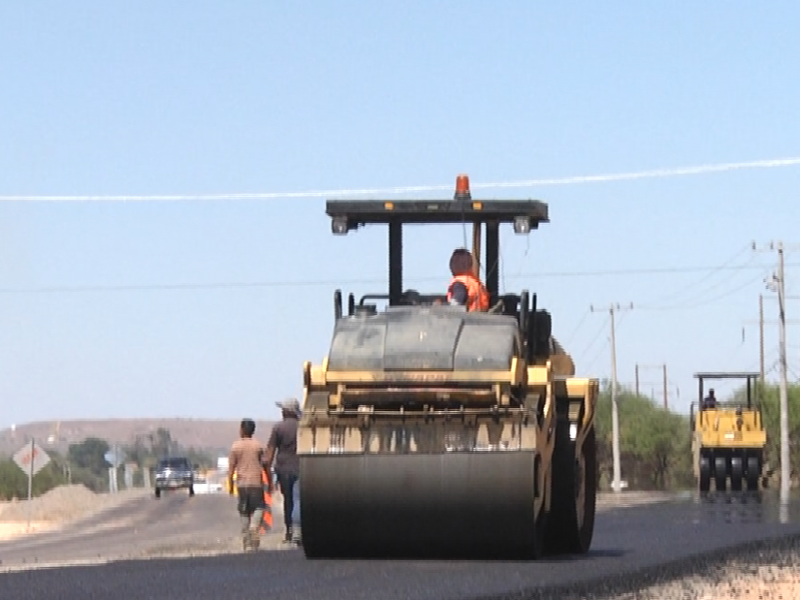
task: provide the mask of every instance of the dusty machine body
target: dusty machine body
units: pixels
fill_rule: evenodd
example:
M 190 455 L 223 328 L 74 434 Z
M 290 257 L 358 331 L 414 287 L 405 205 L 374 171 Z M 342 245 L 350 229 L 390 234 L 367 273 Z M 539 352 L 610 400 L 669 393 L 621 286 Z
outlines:
M 537 308 L 535 294 L 499 294 L 499 226 L 513 222 L 515 232 L 523 235 L 549 219 L 547 205 L 539 201 L 472 200 L 466 177 L 459 175 L 455 200 L 383 201 L 328 201 L 327 210 L 335 234 L 341 235 L 367 224 L 388 225 L 389 259 L 388 293 L 369 294 L 357 300 L 351 293 L 344 308 L 340 290 L 334 294 L 334 328 L 329 352 L 320 365 L 304 364 L 304 403 L 298 436 L 304 550 L 307 557 L 461 556 L 537 558 L 544 552 L 587 552 L 593 535 L 597 465 L 594 421 L 598 380 L 576 377 L 572 359 L 551 335 L 550 314 Z M 442 283 L 437 293 L 426 295 L 403 290 L 402 233 L 408 224 L 426 224 L 436 236 L 436 224 L 473 225 L 473 256 L 486 266 L 485 283 L 492 299 L 489 312 L 470 312 L 446 302 L 448 248 L 443 248 Z M 374 300 L 384 300 L 387 308 L 378 312 Z M 485 238 L 485 257 L 480 252 L 482 232 Z
M 763 425 L 760 403 L 754 396 L 753 382 L 760 376 L 756 373 L 729 373 L 695 373 L 699 385 L 698 403 L 692 403 L 690 416 L 693 432 L 692 443 L 695 476 L 700 493 L 710 492 L 712 480 L 717 492 L 726 491 L 729 485 L 731 491 L 759 491 L 762 474 L 764 449 L 766 445 L 766 432 Z M 704 381 L 722 379 L 746 379 L 746 401 L 717 402 L 714 408 L 704 408 Z

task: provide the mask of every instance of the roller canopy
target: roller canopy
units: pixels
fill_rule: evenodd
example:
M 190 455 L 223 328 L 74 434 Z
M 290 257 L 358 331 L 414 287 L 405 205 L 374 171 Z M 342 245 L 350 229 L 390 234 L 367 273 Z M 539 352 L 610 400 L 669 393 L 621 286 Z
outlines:
M 380 314 L 339 319 L 336 323 L 328 358 L 328 368 L 333 371 L 358 370 L 386 371 L 391 370 L 466 370 L 481 371 L 510 369 L 518 337 L 518 325 L 513 317 L 466 312 L 463 308 L 439 307 L 428 308 L 410 307 L 393 307 Z

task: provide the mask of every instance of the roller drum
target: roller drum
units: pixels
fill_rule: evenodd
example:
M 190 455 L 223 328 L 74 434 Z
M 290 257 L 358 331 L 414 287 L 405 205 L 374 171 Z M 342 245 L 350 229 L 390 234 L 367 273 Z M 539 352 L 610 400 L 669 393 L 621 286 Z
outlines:
M 478 557 L 489 558 L 533 556 L 540 545 L 535 510 L 536 453 L 532 451 L 499 451 L 434 454 L 415 454 L 321 455 L 301 457 L 301 490 L 304 551 L 309 558 L 338 557 Z

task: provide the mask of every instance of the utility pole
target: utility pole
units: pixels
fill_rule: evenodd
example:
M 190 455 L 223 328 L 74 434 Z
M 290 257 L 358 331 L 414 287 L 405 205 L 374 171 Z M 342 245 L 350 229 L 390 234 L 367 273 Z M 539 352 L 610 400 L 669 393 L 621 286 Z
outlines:
M 617 311 L 633 309 L 633 304 L 624 307 L 619 304 L 611 304 L 607 309 L 609 314 L 610 320 L 611 337 L 610 341 L 611 345 L 611 359 L 612 381 L 611 389 L 612 411 L 612 445 L 613 467 L 613 477 L 612 488 L 615 493 L 621 492 L 620 462 L 619 425 L 619 419 L 617 395 L 617 375 L 616 352 L 615 317 Z M 596 312 L 601 309 L 596 310 L 594 306 L 590 306 L 591 312 Z
M 638 362 L 635 366 L 635 393 L 638 398 L 640 392 L 639 383 L 639 367 Z
M 785 248 L 783 242 L 771 242 L 768 247 L 768 251 L 777 251 L 778 257 L 778 270 L 767 283 L 768 289 L 777 291 L 779 307 L 779 401 L 780 409 L 780 465 L 781 469 L 780 482 L 780 495 L 781 503 L 787 503 L 789 498 L 791 468 L 789 454 L 789 432 L 787 374 L 786 344 L 785 285 L 784 258 Z M 757 250 L 755 242 L 752 250 Z
M 663 366 L 663 387 L 664 409 L 666 411 L 668 411 L 668 385 L 667 370 L 667 366 L 665 363 Z
M 763 293 L 759 295 L 759 333 L 760 355 L 760 380 L 762 387 L 765 383 L 765 359 L 764 336 L 764 320 L 763 297 Z
M 780 426 L 781 446 L 780 450 L 781 464 L 781 499 L 788 501 L 790 485 L 791 470 L 789 460 L 789 439 L 787 368 L 786 348 L 785 295 L 784 252 L 783 246 L 780 242 L 777 247 L 778 257 L 778 273 L 776 279 L 778 291 L 779 313 L 779 331 L 780 395 Z

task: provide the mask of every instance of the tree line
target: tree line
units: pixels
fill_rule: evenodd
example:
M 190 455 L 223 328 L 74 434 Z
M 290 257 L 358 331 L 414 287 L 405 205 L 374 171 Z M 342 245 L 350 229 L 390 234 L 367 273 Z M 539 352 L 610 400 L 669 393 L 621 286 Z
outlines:
M 81 484 L 96 492 L 109 491 L 109 469 L 112 465 L 106 461 L 105 456 L 113 447 L 107 440 L 96 437 L 89 437 L 79 442 L 70 444 L 65 454 L 51 448 L 44 448 L 51 460 L 32 480 L 32 496 L 38 496 L 60 485 L 69 484 Z M 208 451 L 184 447 L 173 439 L 168 429 L 160 428 L 153 433 L 136 437 L 132 443 L 117 446 L 126 461 L 134 466 L 132 486 L 139 487 L 144 486 L 144 471 L 151 471 L 160 458 L 172 455 L 185 456 L 202 470 L 216 465 L 215 455 Z M 21 499 L 27 498 L 28 474 L 22 471 L 13 461 L 11 457 L 0 458 L 0 500 Z M 119 487 L 123 489 L 122 472 L 124 467 L 120 467 L 118 475 Z

